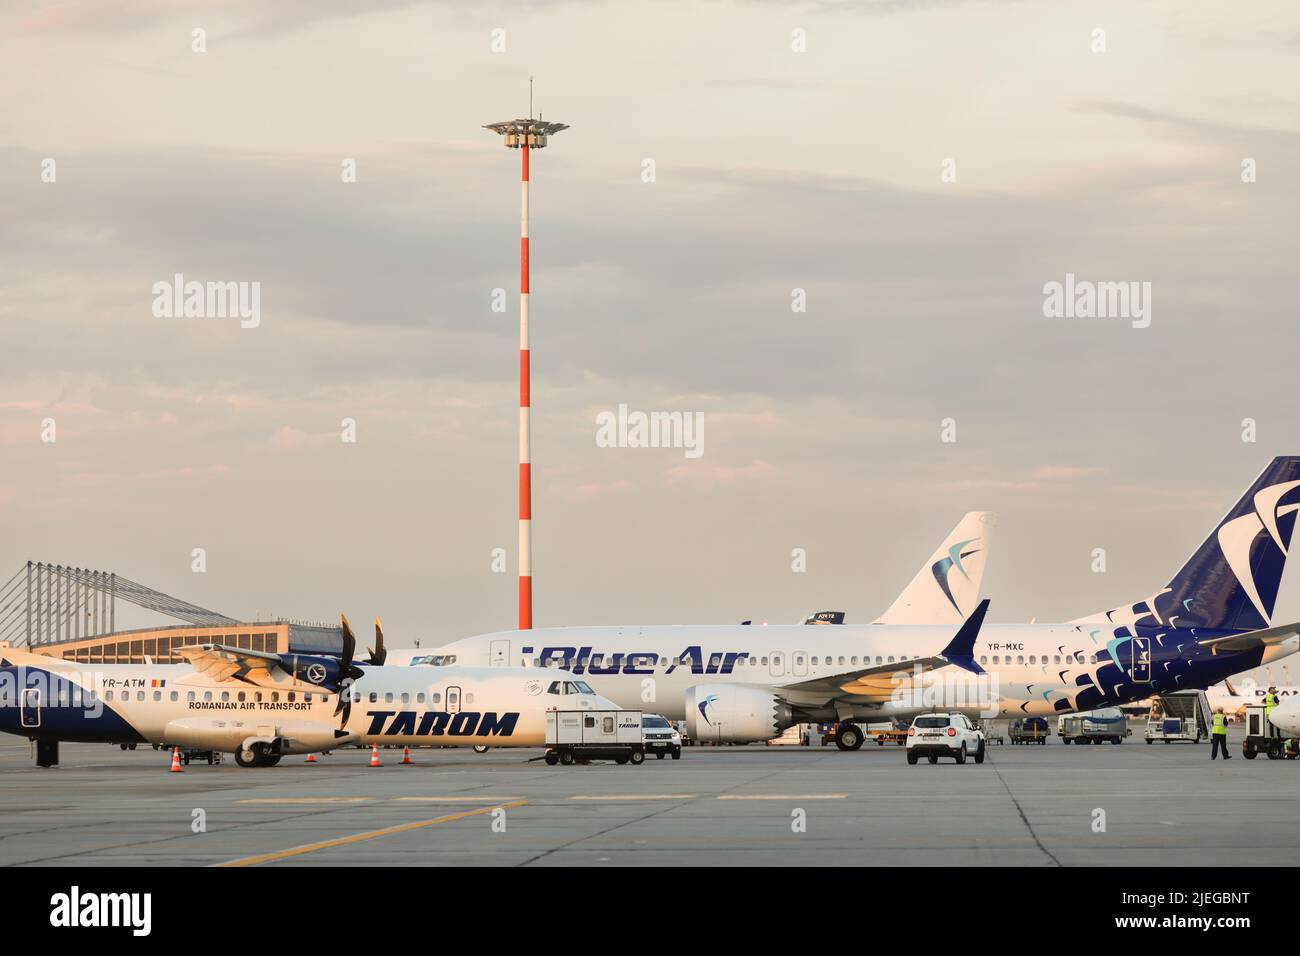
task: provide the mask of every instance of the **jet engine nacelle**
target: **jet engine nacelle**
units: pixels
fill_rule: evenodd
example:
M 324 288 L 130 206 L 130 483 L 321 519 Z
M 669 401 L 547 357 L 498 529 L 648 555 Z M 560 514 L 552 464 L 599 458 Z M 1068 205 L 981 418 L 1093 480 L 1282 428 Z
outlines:
M 247 719 L 205 718 L 175 719 L 166 725 L 163 736 L 165 743 L 232 753 L 256 743 L 269 744 L 274 752 L 282 754 L 311 753 L 347 745 L 358 740 L 358 734 L 346 732 L 329 723 L 301 720 L 270 723 Z
M 733 685 L 705 684 L 692 687 L 686 691 L 685 709 L 689 732 L 696 741 L 739 742 L 765 741 L 775 737 L 796 722 L 790 707 L 769 690 Z

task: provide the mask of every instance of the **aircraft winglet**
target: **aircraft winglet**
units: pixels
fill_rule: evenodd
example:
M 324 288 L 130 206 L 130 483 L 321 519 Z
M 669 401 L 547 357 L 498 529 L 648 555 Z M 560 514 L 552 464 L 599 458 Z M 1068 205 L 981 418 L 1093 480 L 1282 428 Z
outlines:
M 984 599 L 966 620 L 951 641 L 938 656 L 953 665 L 961 667 L 978 675 L 986 672 L 973 658 L 973 648 L 982 626 L 989 604 L 989 599 Z

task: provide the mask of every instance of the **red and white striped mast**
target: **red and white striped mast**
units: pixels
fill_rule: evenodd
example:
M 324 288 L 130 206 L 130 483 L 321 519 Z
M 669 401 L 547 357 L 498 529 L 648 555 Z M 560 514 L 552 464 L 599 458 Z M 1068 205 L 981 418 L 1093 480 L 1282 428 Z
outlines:
M 529 280 L 529 152 L 547 146 L 549 136 L 568 128 L 566 124 L 546 122 L 532 118 L 531 78 L 529 117 L 485 126 L 503 136 L 506 148 L 521 149 L 522 171 L 521 184 L 520 314 L 519 475 L 519 548 L 518 629 L 532 628 L 531 499 L 530 397 Z

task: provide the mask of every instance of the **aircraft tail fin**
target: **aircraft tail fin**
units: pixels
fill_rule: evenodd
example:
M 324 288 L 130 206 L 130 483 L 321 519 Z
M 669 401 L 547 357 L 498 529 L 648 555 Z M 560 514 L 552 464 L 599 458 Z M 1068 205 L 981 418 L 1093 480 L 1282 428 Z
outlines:
M 1107 622 L 1132 627 L 1136 625 L 1194 627 L 1247 631 L 1269 628 L 1300 504 L 1300 455 L 1274 458 L 1161 592 L 1136 603 L 1115 608 L 1075 623 Z
M 996 518 L 991 512 L 971 512 L 966 514 L 893 603 L 873 624 L 960 624 L 974 612 L 979 602 L 991 534 Z

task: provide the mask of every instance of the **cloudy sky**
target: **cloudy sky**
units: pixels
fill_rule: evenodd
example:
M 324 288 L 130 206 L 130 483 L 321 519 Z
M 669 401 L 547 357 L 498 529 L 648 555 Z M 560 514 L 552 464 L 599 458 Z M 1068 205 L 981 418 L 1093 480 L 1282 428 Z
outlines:
M 1272 454 L 1300 452 L 1296 404 L 1300 134 L 1300 9 L 1292 2 L 1008 2 L 416 3 L 327 0 L 70 0 L 0 7 L 0 580 L 29 559 L 110 569 L 237 617 L 383 615 L 394 644 L 429 643 L 514 625 L 515 612 L 518 157 L 481 125 L 527 113 L 530 74 L 542 116 L 572 125 L 533 160 L 534 555 L 537 623 L 789 621 L 830 606 L 861 622 L 881 612 L 964 510 L 998 510 L 999 536 L 986 581 L 994 620 L 1062 620 L 1147 595 L 1164 583 Z M 595 416 L 616 406 L 705 413 L 705 452 L 596 447 Z M 1044 318 L 1042 286 L 1070 273 L 1089 280 L 1151 282 L 1151 321 Z M 154 316 L 152 286 L 178 273 L 190 280 L 260 282 L 262 322 Z M 1287 574 L 1278 614 L 1300 615 L 1300 571 Z M 791 549 L 807 550 L 807 573 L 791 572 Z M 207 573 L 191 572 L 192 549 L 206 549 Z M 492 549 L 507 550 L 507 573 L 492 572 Z M 341 441 L 342 419 L 356 419 L 357 442 Z M 1107 573 L 1090 570 L 1096 547 L 1107 549 Z M 955 419 L 957 442 L 940 441 L 945 418 Z M 1256 421 L 1257 442 L 1242 441 L 1242 419 Z M 56 420 L 57 442 L 41 441 L 45 418 Z

